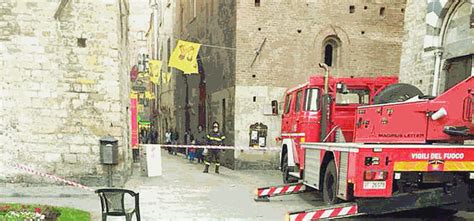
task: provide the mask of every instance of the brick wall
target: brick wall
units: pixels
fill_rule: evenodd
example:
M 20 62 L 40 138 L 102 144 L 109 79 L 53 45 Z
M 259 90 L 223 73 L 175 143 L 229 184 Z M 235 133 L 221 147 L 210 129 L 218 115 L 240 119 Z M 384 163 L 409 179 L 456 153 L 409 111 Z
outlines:
M 38 170 L 71 178 L 89 184 L 104 184 L 104 167 L 99 164 L 99 138 L 109 134 L 119 139 L 119 163 L 115 168 L 117 182 L 123 182 L 129 172 L 130 162 L 128 135 L 129 75 L 127 4 L 120 4 L 116 1 L 69 1 L 56 21 L 53 16 L 58 8 L 58 1 L 40 1 L 3 1 L 0 5 L 0 69 L 4 72 L 1 76 L 0 111 L 1 118 L 0 127 L 0 155 L 3 163 L 14 162 L 24 163 Z M 0 165 L 0 180 L 33 182 L 38 180 L 31 176 L 12 169 L 5 165 Z
M 267 140 L 267 146 L 278 146 L 274 138 L 280 134 L 280 116 L 264 115 L 263 109 L 273 100 L 283 101 L 283 92 L 288 88 L 306 81 L 310 75 L 322 72 L 317 64 L 323 61 L 323 43 L 331 36 L 337 43 L 335 63 L 332 69 L 333 74 L 339 76 L 367 76 L 398 75 L 405 5 L 404 0 L 364 1 L 304 1 L 262 0 L 258 7 L 253 0 L 227 1 L 196 1 L 196 18 L 194 18 L 194 0 L 182 0 L 176 15 L 177 20 L 184 19 L 176 27 L 181 30 L 181 38 L 201 43 L 237 48 L 233 50 L 218 49 L 207 47 L 201 48 L 200 55 L 204 57 L 209 99 L 208 112 L 209 120 L 221 120 L 221 99 L 228 94 L 228 115 L 226 125 L 230 145 L 249 146 L 249 126 L 257 122 L 262 122 L 270 128 Z M 233 168 L 277 168 L 278 153 L 235 152 L 230 158 L 234 158 Z M 260 47 L 265 38 L 266 40 L 261 52 L 252 66 L 255 55 L 255 50 Z M 192 76 L 191 87 L 197 88 L 198 76 Z M 184 84 L 177 81 L 177 89 L 182 88 Z M 192 97 L 194 101 L 198 98 Z
M 323 46 L 328 37 L 335 39 L 337 43 L 335 63 L 331 69 L 333 76 L 370 76 L 397 75 L 399 70 L 399 61 L 401 50 L 405 1 L 282 1 L 278 0 L 266 1 L 261 1 L 260 6 L 255 6 L 255 1 L 247 0 L 241 0 L 237 5 L 237 31 L 236 84 L 237 85 L 235 115 L 236 129 L 235 144 L 240 146 L 249 144 L 249 126 L 257 122 L 262 122 L 270 128 L 267 139 L 267 145 L 272 147 L 280 145 L 274 139 L 279 136 L 281 120 L 280 116 L 263 115 L 264 106 L 269 106 L 272 100 L 277 100 L 282 103 L 285 89 L 307 81 L 309 76 L 318 73 L 323 73 L 317 64 L 325 60 Z M 249 152 L 247 153 L 236 153 L 236 163 L 242 168 L 278 167 L 278 153 L 257 153 Z M 255 57 L 255 49 L 259 47 L 266 38 L 261 52 L 252 66 L 252 62 Z

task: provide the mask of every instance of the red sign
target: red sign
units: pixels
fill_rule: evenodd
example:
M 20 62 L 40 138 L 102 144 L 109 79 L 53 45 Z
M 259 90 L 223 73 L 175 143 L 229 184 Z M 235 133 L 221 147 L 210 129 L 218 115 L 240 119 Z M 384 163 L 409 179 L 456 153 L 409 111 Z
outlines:
M 138 122 L 137 118 L 138 114 L 137 105 L 137 99 L 135 98 L 131 98 L 131 145 L 132 149 L 138 149 Z

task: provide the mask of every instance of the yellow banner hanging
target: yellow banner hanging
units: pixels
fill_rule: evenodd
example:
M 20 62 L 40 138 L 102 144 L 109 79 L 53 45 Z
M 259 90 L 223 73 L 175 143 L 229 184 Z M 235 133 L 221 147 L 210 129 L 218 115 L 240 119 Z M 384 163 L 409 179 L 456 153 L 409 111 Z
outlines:
M 133 91 L 131 91 L 130 96 L 131 99 L 137 99 L 138 97 L 138 96 L 137 92 Z
M 170 82 L 171 78 L 171 73 L 167 72 L 163 72 L 162 75 L 162 80 L 163 84 L 168 84 Z
M 148 91 L 146 91 L 145 94 L 145 98 L 148 99 L 155 99 L 155 98 L 154 94 Z
M 170 57 L 168 66 L 177 68 L 186 73 L 198 73 L 197 55 L 198 55 L 201 44 L 194 43 L 185 41 L 179 40 L 176 47 L 173 51 Z
M 149 61 L 150 77 L 159 77 L 160 73 L 161 73 L 162 61 L 158 60 L 151 60 Z
M 158 77 L 150 76 L 150 81 L 155 84 L 157 84 L 155 85 L 159 84 L 159 78 Z

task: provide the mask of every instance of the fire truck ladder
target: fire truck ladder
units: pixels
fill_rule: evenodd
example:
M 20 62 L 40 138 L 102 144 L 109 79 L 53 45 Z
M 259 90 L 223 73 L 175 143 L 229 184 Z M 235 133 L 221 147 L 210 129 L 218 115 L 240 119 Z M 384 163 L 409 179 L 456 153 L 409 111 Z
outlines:
M 256 191 L 256 197 L 254 200 L 258 202 L 269 202 L 269 197 L 287 195 L 300 193 L 306 191 L 306 186 L 302 183 L 294 183 L 296 184 L 291 184 L 279 186 L 268 187 L 258 188 Z

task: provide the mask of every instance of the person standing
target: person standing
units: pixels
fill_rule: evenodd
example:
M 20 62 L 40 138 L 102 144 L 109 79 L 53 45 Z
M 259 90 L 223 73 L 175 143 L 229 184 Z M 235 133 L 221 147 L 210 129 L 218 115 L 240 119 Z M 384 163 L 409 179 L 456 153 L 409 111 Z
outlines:
M 169 145 L 172 143 L 171 140 L 171 129 L 167 128 L 169 129 L 165 132 L 165 143 Z M 172 149 L 171 147 L 167 147 L 169 155 L 170 154 L 172 154 Z
M 193 163 L 196 155 L 196 148 L 192 147 L 188 148 L 188 154 L 190 163 Z M 195 144 L 195 140 L 192 134 L 191 136 L 191 140 L 190 145 L 194 146 Z
M 172 145 L 179 145 L 178 144 L 179 135 L 176 129 L 175 127 L 172 133 L 171 132 L 171 137 Z M 174 155 L 177 155 L 177 147 L 175 146 L 173 148 L 172 146 L 172 151 Z
M 151 134 L 151 144 L 157 144 L 158 136 L 158 132 L 155 127 L 152 127 Z
M 213 146 L 222 146 L 224 145 L 225 135 L 221 132 L 219 130 L 219 126 L 218 122 L 213 122 L 212 127 L 212 129 L 207 136 L 207 141 L 208 145 Z M 219 174 L 220 160 L 220 149 L 216 149 L 212 148 L 214 149 L 209 149 L 206 158 L 205 163 L 205 167 L 203 173 L 208 173 L 210 164 L 215 162 L 215 173 Z
M 184 145 L 190 145 L 191 143 L 191 131 L 189 129 L 184 132 Z M 188 158 L 189 154 L 189 148 L 182 148 L 182 150 L 185 155 L 184 159 L 185 158 Z
M 207 144 L 206 139 L 206 133 L 203 129 L 203 126 L 201 125 L 198 126 L 198 131 L 195 138 L 196 145 L 205 145 Z M 196 153 L 196 157 L 198 161 L 198 163 L 202 163 L 204 162 L 204 158 L 203 153 L 204 149 L 202 148 L 197 148 Z

